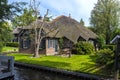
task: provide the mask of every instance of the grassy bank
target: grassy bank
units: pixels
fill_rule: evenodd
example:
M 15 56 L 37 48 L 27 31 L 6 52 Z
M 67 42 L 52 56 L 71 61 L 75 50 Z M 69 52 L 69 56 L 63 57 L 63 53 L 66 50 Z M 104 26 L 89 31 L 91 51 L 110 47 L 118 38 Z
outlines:
M 23 54 L 17 53 L 15 54 L 9 54 L 9 56 L 13 56 L 15 57 L 15 61 L 20 62 L 26 63 L 29 64 L 40 65 L 54 68 L 67 70 L 81 72 L 96 74 L 102 75 L 106 75 L 107 74 L 102 71 L 103 66 L 97 66 L 95 61 L 96 61 L 97 56 L 85 55 L 74 55 L 70 58 L 57 56 L 42 56 L 39 58 L 33 58 L 31 54 Z
M 18 51 L 18 48 L 16 47 L 9 47 L 5 46 L 2 48 L 2 52 L 11 52 Z

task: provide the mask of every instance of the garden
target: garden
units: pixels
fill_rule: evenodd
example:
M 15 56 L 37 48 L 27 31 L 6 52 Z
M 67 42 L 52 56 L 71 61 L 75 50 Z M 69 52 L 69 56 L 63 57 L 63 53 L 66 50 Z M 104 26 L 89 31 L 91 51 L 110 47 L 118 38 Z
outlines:
M 29 64 L 41 66 L 44 66 L 54 68 L 66 70 L 78 72 L 93 74 L 97 75 L 106 76 L 113 76 L 113 72 L 114 54 L 113 55 L 114 46 L 112 45 L 103 46 L 101 50 L 95 52 L 93 45 L 90 44 L 92 43 L 86 42 L 80 42 L 76 44 L 74 48 L 74 52 L 76 52 L 75 54 L 71 54 L 73 55 L 69 58 L 70 57 L 64 57 L 59 55 L 53 56 L 40 55 L 40 57 L 39 58 L 35 58 L 34 59 L 33 54 L 23 53 L 15 53 L 7 54 L 7 56 L 13 56 L 15 57 L 15 61 L 18 62 Z M 15 51 L 13 50 L 18 50 L 18 48 L 17 47 L 9 46 L 5 46 L 7 47 L 3 47 L 2 52 L 6 52 L 11 50 Z M 82 47 L 79 47 L 80 46 Z

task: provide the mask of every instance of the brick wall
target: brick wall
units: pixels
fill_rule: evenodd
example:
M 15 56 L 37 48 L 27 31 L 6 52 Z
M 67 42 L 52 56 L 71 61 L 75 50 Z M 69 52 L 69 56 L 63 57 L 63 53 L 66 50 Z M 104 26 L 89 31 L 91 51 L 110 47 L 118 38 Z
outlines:
M 58 52 L 55 52 L 55 48 L 52 47 L 48 48 L 48 39 L 46 39 L 46 55 L 54 55 Z
M 46 55 L 55 55 L 55 49 L 51 47 L 52 48 L 47 48 L 46 51 Z

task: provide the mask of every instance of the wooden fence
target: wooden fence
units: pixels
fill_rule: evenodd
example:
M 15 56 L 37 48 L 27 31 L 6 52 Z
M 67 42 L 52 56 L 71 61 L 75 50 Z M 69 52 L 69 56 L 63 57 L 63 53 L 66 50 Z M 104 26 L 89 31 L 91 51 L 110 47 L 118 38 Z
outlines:
M 9 77 L 14 76 L 14 72 L 13 74 L 14 68 L 14 57 L 8 56 L 0 56 L 0 79 L 3 79 Z

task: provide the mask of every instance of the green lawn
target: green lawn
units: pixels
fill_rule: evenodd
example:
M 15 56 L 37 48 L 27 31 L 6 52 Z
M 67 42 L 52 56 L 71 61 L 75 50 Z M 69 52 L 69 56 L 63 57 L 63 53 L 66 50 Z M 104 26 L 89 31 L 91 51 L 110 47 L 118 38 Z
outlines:
M 9 52 L 18 51 L 18 48 L 16 47 L 8 47 L 4 46 L 2 50 L 2 52 Z
M 96 74 L 104 75 L 104 74 L 101 70 L 102 67 L 96 65 L 95 61 L 97 57 L 98 56 L 84 55 L 73 55 L 71 58 L 58 56 L 42 56 L 39 58 L 33 58 L 31 54 L 13 53 L 15 54 L 9 54 L 9 56 L 13 56 L 15 57 L 15 61 L 26 63 L 31 64 L 40 65 L 49 67 L 61 69 L 74 71 L 81 72 Z

